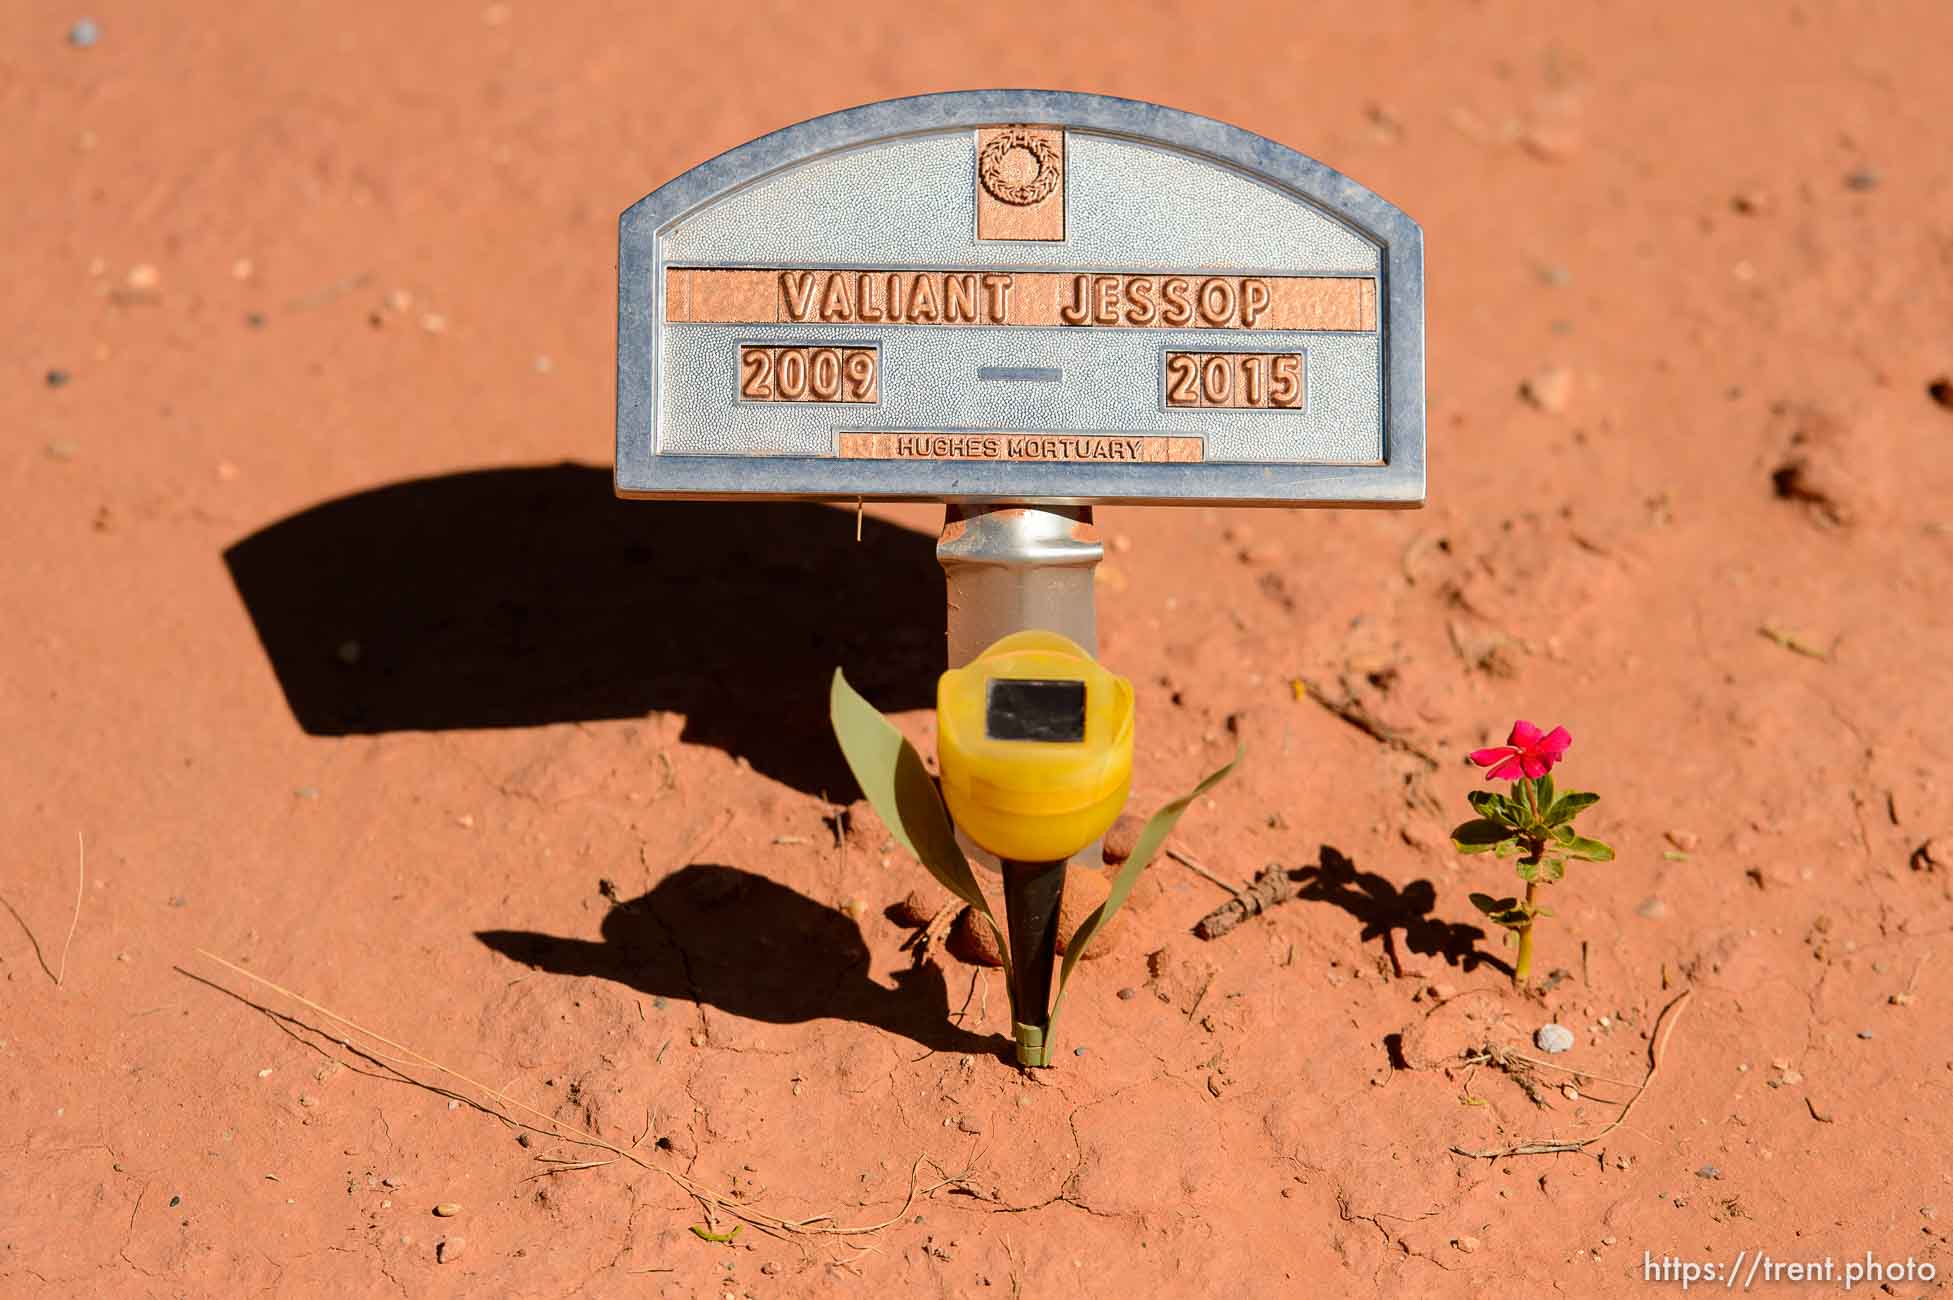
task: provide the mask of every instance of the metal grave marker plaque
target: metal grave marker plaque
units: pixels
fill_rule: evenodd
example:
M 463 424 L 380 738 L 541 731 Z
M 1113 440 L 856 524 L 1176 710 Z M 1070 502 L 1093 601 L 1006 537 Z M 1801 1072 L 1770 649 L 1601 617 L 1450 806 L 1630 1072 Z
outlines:
M 1304 155 L 1232 126 L 1148 103 L 1060 92 L 974 91 L 878 103 L 805 122 L 738 147 L 672 180 L 623 213 L 620 225 L 616 488 L 622 496 L 937 500 L 949 502 L 1420 505 L 1425 491 L 1422 240 L 1415 222 L 1369 191 Z

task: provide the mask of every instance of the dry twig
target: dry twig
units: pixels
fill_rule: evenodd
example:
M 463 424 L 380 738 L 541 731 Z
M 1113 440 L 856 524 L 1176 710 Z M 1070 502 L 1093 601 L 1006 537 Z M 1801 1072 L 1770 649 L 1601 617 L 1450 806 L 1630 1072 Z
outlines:
M 1657 1030 L 1650 1043 L 1650 1065 L 1643 1079 L 1617 1115 L 1597 1132 L 1580 1139 L 1543 1139 L 1524 1142 L 1510 1147 L 1493 1149 L 1471 1149 L 1455 1146 L 1448 1149 L 1461 1156 L 1493 1160 L 1519 1155 L 1552 1154 L 1578 1151 L 1607 1136 L 1624 1124 L 1635 1105 L 1645 1093 L 1659 1069 L 1668 1040 L 1693 989 L 1686 988 L 1664 1007 L 1657 1019 Z
M 1173 847 L 1168 847 L 1164 850 L 1168 856 L 1236 897 L 1243 896 L 1241 888 L 1228 882 L 1208 869 L 1190 854 Z
M 515 1127 L 575 1144 L 609 1151 L 611 1160 L 569 1161 L 537 1157 L 551 1167 L 542 1173 L 554 1174 L 601 1167 L 622 1160 L 665 1177 L 705 1207 L 716 1208 L 774 1237 L 815 1236 L 854 1238 L 878 1233 L 903 1219 L 917 1199 L 959 1181 L 961 1176 L 942 1178 L 925 1188 L 920 1183 L 920 1169 L 929 1157 L 919 1155 L 912 1165 L 907 1194 L 898 1212 L 880 1222 L 854 1226 L 833 1225 L 829 1213 L 796 1220 L 763 1213 L 752 1204 L 717 1194 L 684 1174 L 649 1161 L 636 1150 L 643 1137 L 629 1147 L 620 1146 L 591 1131 L 570 1126 L 531 1105 L 483 1083 L 206 950 L 196 949 L 197 954 L 401 1055 L 393 1057 L 321 1030 L 314 1030 L 354 1052 L 382 1064 L 408 1084 L 464 1102 Z M 413 1077 L 401 1067 L 409 1066 L 442 1074 L 475 1091 L 475 1096 Z M 264 1013 L 280 1019 L 294 1019 L 232 993 Z M 481 1101 L 487 1096 L 505 1109 L 533 1117 L 533 1121 L 516 1117 Z

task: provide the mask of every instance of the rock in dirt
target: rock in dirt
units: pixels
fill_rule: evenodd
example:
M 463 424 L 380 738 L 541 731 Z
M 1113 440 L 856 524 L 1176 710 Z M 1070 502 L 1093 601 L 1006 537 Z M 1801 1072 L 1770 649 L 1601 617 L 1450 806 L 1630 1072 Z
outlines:
M 1575 1038 L 1571 1030 L 1557 1023 L 1549 1023 L 1539 1027 L 1534 1036 L 1535 1045 L 1542 1051 L 1555 1054 L 1565 1052 L 1574 1046 Z
M 1065 888 L 1061 899 L 1058 950 L 1060 955 L 1068 954 L 1070 938 L 1089 915 L 1108 900 L 1110 890 L 1105 877 L 1097 871 L 1081 868 L 1068 869 Z M 1116 917 L 1094 936 L 1081 959 L 1095 960 L 1116 950 L 1124 927 L 1120 919 Z
M 1129 860 L 1146 820 L 1134 814 L 1127 813 L 1120 816 L 1103 837 L 1102 846 L 1103 859 L 1109 865 L 1117 865 Z
M 1944 408 L 1953 409 L 1953 376 L 1943 375 L 1927 383 L 1927 393 L 1931 400 Z
M 966 906 L 957 914 L 945 943 L 949 952 L 963 962 L 986 967 L 1001 967 L 1003 962 L 996 936 L 989 924 L 982 919 L 973 908 Z
M 432 1212 L 435 1216 L 444 1218 L 457 1216 L 461 1211 L 460 1204 L 452 1202 L 442 1202 L 435 1205 Z
M 1565 411 L 1571 400 L 1574 384 L 1573 372 L 1563 367 L 1551 367 L 1538 372 L 1521 383 L 1519 393 L 1522 398 L 1540 410 L 1556 414 Z
M 1828 412 L 1814 407 L 1780 403 L 1772 408 L 1773 422 L 1780 430 L 1786 448 L 1770 476 L 1775 497 L 1805 507 L 1813 521 L 1824 527 L 1850 527 L 1861 519 L 1879 495 L 1865 482 L 1859 463 L 1853 458 L 1849 427 Z
M 912 927 L 921 927 L 927 925 L 941 907 L 951 901 L 951 896 L 939 888 L 926 890 L 918 886 L 893 906 L 892 916 L 900 924 Z
M 1910 868 L 1916 872 L 1937 872 L 1953 862 L 1953 836 L 1938 836 L 1927 840 L 1914 849 L 1909 858 Z
M 436 1244 L 436 1262 L 447 1263 L 458 1258 L 465 1251 L 466 1238 L 462 1236 L 452 1236 L 443 1239 Z

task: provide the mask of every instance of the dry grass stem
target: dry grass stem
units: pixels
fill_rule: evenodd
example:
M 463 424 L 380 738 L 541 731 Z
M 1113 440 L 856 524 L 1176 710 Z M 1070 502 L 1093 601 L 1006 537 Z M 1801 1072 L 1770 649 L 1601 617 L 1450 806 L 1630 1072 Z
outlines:
M 612 1153 L 609 1159 L 566 1161 L 550 1157 L 537 1157 L 549 1166 L 539 1176 L 599 1168 L 622 1160 L 666 1178 L 706 1208 L 719 1210 L 774 1237 L 815 1236 L 848 1239 L 876 1234 L 905 1218 L 916 1200 L 960 1181 L 960 1176 L 943 1178 L 924 1188 L 919 1175 L 927 1156 L 918 1156 L 911 1168 L 907 1193 L 898 1211 L 880 1222 L 851 1226 L 832 1225 L 830 1213 L 795 1220 L 764 1213 L 750 1203 L 719 1195 L 681 1172 L 652 1163 L 637 1152 L 650 1128 L 627 1148 L 590 1131 L 573 1127 L 525 1102 L 443 1064 L 268 979 L 243 968 L 207 950 L 196 949 L 197 954 L 242 977 L 399 1054 L 391 1057 L 311 1026 L 306 1026 L 352 1051 L 382 1063 L 412 1085 L 466 1103 L 517 1128 Z M 399 1067 L 410 1066 L 447 1076 L 477 1093 L 475 1097 L 407 1075 Z M 485 1096 L 504 1108 L 533 1117 L 539 1124 L 518 1119 L 481 1101 Z M 261 1007 L 268 1014 L 283 1020 L 291 1018 Z
M 1650 1064 L 1644 1078 L 1625 1102 L 1617 1115 L 1598 1131 L 1584 1138 L 1534 1140 L 1503 1148 L 1475 1149 L 1452 1146 L 1450 1151 L 1462 1156 L 1492 1160 L 1521 1155 L 1566 1153 L 1580 1150 L 1604 1138 L 1623 1125 L 1656 1076 L 1665 1055 L 1668 1041 L 1694 989 L 1686 988 L 1666 1005 L 1658 1017 L 1656 1032 L 1650 1043 Z

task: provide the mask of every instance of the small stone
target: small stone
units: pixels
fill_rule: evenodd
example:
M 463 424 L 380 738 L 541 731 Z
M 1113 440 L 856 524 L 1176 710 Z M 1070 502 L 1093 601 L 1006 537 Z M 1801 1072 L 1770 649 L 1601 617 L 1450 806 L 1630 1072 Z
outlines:
M 457 1216 L 461 1211 L 461 1207 L 458 1203 L 450 1202 L 441 1202 L 434 1206 L 432 1212 L 435 1216 L 445 1218 Z
M 1565 1052 L 1574 1046 L 1575 1037 L 1571 1030 L 1557 1023 L 1549 1023 L 1536 1030 L 1534 1037 L 1535 1045 L 1542 1051 L 1553 1054 Z
M 1718 1167 L 1712 1164 L 1705 1164 L 1696 1171 L 1696 1177 L 1705 1180 L 1718 1180 L 1722 1179 L 1722 1173 Z
M 463 1236 L 452 1236 L 443 1239 L 436 1245 L 436 1254 L 437 1262 L 444 1263 L 451 1262 L 464 1252 L 467 1239 Z
M 982 1133 L 983 1129 L 982 1123 L 976 1117 L 965 1115 L 957 1120 L 957 1128 L 964 1133 L 974 1135 Z
M 128 289 L 140 293 L 152 292 L 160 286 L 160 272 L 153 264 L 143 263 L 132 267 L 125 276 L 125 284 Z
M 1427 995 L 1432 1001 L 1442 1002 L 1456 996 L 1456 990 L 1454 986 L 1443 982 L 1437 982 L 1428 986 L 1426 990 Z
M 1617 1243 L 1617 1237 L 1611 1234 L 1603 1237 L 1601 1244 L 1605 1246 L 1611 1246 Z
M 1875 1036 L 1873 1030 L 1861 1030 L 1857 1032 L 1857 1037 L 1862 1040 L 1871 1040 Z
M 49 389 L 58 389 L 70 383 L 71 376 L 68 371 L 58 368 L 51 368 L 45 373 L 44 382 Z
M 1469 1254 L 1478 1251 L 1480 1244 L 1479 1239 L 1474 1236 L 1466 1235 L 1454 1239 L 1452 1243 L 1460 1252 Z
M 1569 1101 L 1578 1101 L 1581 1095 L 1578 1090 L 1574 1085 L 1569 1083 L 1562 1086 L 1561 1092 Z
M 234 279 L 241 281 L 246 281 L 252 278 L 255 269 L 253 261 L 248 258 L 239 258 L 233 261 L 231 272 Z
M 851 897 L 843 901 L 840 910 L 851 919 L 859 922 L 867 910 L 866 900 L 859 897 Z
M 1075 1057 L 1082 1057 L 1086 1055 L 1088 1050 L 1085 1046 L 1078 1046 L 1073 1049 Z
M 1804 1077 L 1801 1072 L 1794 1069 L 1783 1071 L 1780 1079 L 1781 1083 L 1788 1086 L 1795 1086 L 1804 1082 Z
M 1868 192 L 1879 187 L 1882 181 L 1882 177 L 1878 170 L 1867 165 L 1853 170 L 1845 175 L 1844 184 L 1847 189 L 1856 192 Z
M 1699 845 L 1700 837 L 1695 833 L 1684 830 L 1670 830 L 1665 833 L 1665 837 L 1677 850 L 1687 853 L 1693 853 Z
M 1769 1063 L 1772 1069 L 1780 1071 L 1786 1070 L 1791 1067 L 1791 1063 L 1788 1058 L 1776 1057 Z
M 1132 814 L 1122 814 L 1103 837 L 1102 850 L 1104 861 L 1109 865 L 1117 865 L 1127 861 L 1136 845 L 1139 835 L 1145 824 L 1144 819 Z
M 1890 995 L 1888 1000 L 1891 1005 L 1903 1007 L 1912 1005 L 1916 1000 L 1913 994 L 1903 991 Z
M 1637 914 L 1646 919 L 1658 919 L 1666 915 L 1667 909 L 1665 902 L 1660 897 L 1650 896 L 1642 901 L 1636 908 Z
M 402 1186 L 402 1182 L 393 1176 L 387 1176 L 382 1178 L 382 1185 L 387 1188 L 396 1190 Z
M 770 1276 L 777 1276 L 782 1270 L 781 1264 L 776 1261 L 769 1261 L 761 1265 L 760 1271 L 763 1275 Z
M 69 30 L 67 39 L 72 47 L 79 49 L 87 49 L 92 47 L 98 42 L 101 33 L 99 25 L 93 18 L 83 18 L 76 21 Z
M 934 917 L 935 909 L 931 905 L 932 899 L 922 888 L 916 888 L 893 906 L 894 920 L 903 925 L 913 927 L 923 927 Z M 943 901 L 948 901 L 948 896 L 943 894 Z
M 302 1093 L 297 1097 L 298 1103 L 302 1107 L 311 1108 L 316 1107 L 319 1103 L 319 1098 L 315 1095 L 308 1093 Z
M 1930 399 L 1943 408 L 1953 409 L 1953 376 L 1943 375 L 1927 383 L 1927 392 Z
M 1566 409 L 1572 397 L 1574 382 L 1573 372 L 1563 367 L 1553 367 L 1542 370 L 1522 382 L 1519 391 L 1522 398 L 1541 410 L 1550 413 L 1560 413 Z
M 966 906 L 956 916 L 946 941 L 946 946 L 952 955 L 969 964 L 992 967 L 1002 967 L 1004 963 L 995 933 L 989 924 L 983 921 L 972 908 Z
M 1125 987 L 1118 990 L 1116 996 L 1123 1001 L 1129 1001 L 1134 999 L 1137 995 L 1137 990 L 1131 987 Z

